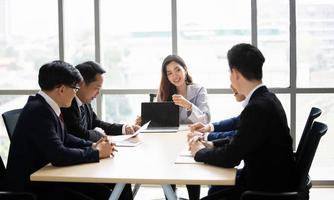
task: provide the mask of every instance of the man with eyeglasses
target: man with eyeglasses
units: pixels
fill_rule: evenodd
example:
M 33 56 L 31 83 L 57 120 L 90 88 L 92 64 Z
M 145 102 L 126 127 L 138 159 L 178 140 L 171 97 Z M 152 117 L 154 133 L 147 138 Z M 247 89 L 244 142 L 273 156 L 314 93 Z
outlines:
M 71 199 L 75 198 L 86 199 L 108 199 L 110 195 L 110 189 L 106 186 L 102 184 L 76 183 L 46 183 L 30 182 L 30 175 L 50 162 L 53 166 L 65 166 L 83 163 L 99 162 L 99 159 L 108 158 L 113 155 L 114 147 L 107 139 L 101 139 L 95 143 L 83 140 L 72 135 L 66 133 L 62 119 L 60 107 L 69 107 L 79 87 L 78 85 L 82 78 L 78 70 L 68 63 L 61 61 L 53 61 L 42 66 L 39 71 L 38 82 L 41 89 L 35 96 L 30 96 L 26 104 L 23 108 L 17 123 L 10 146 L 5 181 L 8 190 L 21 192 L 25 191 L 32 192 L 40 199 Z M 74 198 L 73 194 L 76 194 Z

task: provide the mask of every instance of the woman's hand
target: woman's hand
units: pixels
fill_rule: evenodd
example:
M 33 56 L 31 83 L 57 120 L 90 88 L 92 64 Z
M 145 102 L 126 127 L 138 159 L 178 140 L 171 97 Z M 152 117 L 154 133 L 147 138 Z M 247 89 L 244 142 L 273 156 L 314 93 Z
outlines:
M 189 111 L 192 109 L 192 103 L 190 102 L 181 95 L 176 94 L 175 93 L 172 97 L 173 102 L 177 105 L 184 108 Z

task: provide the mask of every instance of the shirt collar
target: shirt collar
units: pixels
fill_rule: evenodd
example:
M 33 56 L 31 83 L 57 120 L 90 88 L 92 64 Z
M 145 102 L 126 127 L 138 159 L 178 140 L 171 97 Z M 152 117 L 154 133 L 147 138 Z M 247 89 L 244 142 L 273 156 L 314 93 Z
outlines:
M 79 107 L 83 105 L 83 104 L 81 100 L 76 96 L 75 95 L 75 99 L 79 108 L 81 108 Z
M 41 95 L 50 106 L 54 111 L 58 117 L 60 116 L 61 112 L 59 105 L 49 96 L 44 92 L 43 91 L 39 91 L 38 94 Z
M 253 89 L 246 97 L 242 104 L 243 107 L 246 107 L 247 106 L 252 95 L 257 89 L 263 86 L 264 86 L 262 82 L 261 84 L 258 85 L 254 88 Z

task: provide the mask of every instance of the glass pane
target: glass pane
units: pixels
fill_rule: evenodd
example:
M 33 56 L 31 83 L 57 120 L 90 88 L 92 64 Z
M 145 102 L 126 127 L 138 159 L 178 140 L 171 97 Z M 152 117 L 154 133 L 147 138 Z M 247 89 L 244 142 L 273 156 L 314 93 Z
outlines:
M 150 0 L 134 1 L 130 0 L 116 1 L 105 0 L 101 2 L 101 16 L 102 58 L 102 63 L 108 74 L 105 80 L 105 88 L 159 88 L 161 65 L 164 58 L 172 52 L 171 27 L 171 4 L 170 0 Z
M 332 99 L 334 99 L 334 94 L 298 94 L 297 97 L 297 120 L 296 124 L 297 132 L 297 145 L 299 141 L 306 122 L 306 120 L 312 107 L 317 107 L 321 109 L 322 113 L 320 117 L 315 120 L 327 124 L 329 128 L 334 127 L 334 103 Z M 312 178 L 312 180 L 334 180 L 334 173 L 329 173 L 334 167 L 334 136 L 331 132 L 331 128 L 323 137 L 320 142 L 310 170 L 310 175 Z
M 334 1 L 318 1 L 316 2 L 308 0 L 296 0 L 297 41 L 297 85 L 300 87 L 334 87 L 334 9 Z
M 104 102 L 102 110 L 103 110 L 102 119 L 108 121 L 108 122 L 121 123 L 126 123 L 133 124 L 135 121 L 136 117 L 141 115 L 141 102 L 149 102 L 149 94 L 144 94 L 146 95 L 104 95 Z
M 29 1 L 21 0 L 7 0 L 1 1 L 0 10 L 0 71 L 1 75 L 0 84 L 0 89 L 33 89 L 38 88 L 37 79 L 38 70 L 41 65 L 52 60 L 59 59 L 58 52 L 58 30 L 57 7 L 57 1 L 55 0 L 46 1 L 42 0 L 33 0 Z M 42 9 L 36 9 L 37 8 L 44 8 Z
M 215 122 L 240 115 L 243 109 L 242 104 L 241 102 L 237 102 L 232 94 L 209 94 L 209 95 L 208 99 L 210 108 L 211 116 L 211 122 Z M 277 96 L 281 102 L 286 113 L 287 118 L 289 126 L 290 126 L 290 95 L 286 94 L 277 94 Z
M 65 60 L 70 63 L 75 65 L 85 61 L 91 60 L 95 60 L 94 24 L 94 0 L 71 0 L 69 1 L 64 1 L 64 31 L 65 43 Z
M 226 55 L 228 50 L 234 45 L 243 42 L 251 43 L 251 12 L 250 5 L 251 1 L 245 0 L 223 1 L 219 0 L 183 0 L 177 1 L 178 39 L 178 54 L 183 57 L 188 66 L 190 72 L 196 82 L 203 85 L 208 88 L 214 88 L 229 87 L 230 83 L 229 81 L 228 66 Z
M 26 104 L 28 96 L 24 95 L 1 95 L 0 98 L 0 114 L 10 110 L 17 109 L 21 108 Z M 3 120 L 1 117 L 0 124 L 0 153 L 1 157 L 4 161 L 6 164 L 9 148 L 10 142 L 8 136 L 5 126 L 3 122 Z
M 211 122 L 215 122 L 223 120 L 240 115 L 243 109 L 242 104 L 241 102 L 237 102 L 232 94 L 209 94 L 208 98 L 208 102 L 210 107 L 211 118 Z
M 290 24 L 289 19 L 289 1 L 287 0 L 280 1 L 272 0 L 261 0 L 257 2 L 258 10 L 258 46 L 261 51 L 264 55 L 266 60 L 264 66 L 263 71 L 264 75 L 263 79 L 266 84 L 270 87 L 288 87 L 289 85 L 289 40 L 289 35 L 290 31 L 289 28 Z
M 290 94 L 276 94 L 276 95 L 281 102 L 282 105 L 285 111 L 288 123 L 289 128 L 291 125 L 290 121 L 291 119 L 291 109 L 290 98 Z

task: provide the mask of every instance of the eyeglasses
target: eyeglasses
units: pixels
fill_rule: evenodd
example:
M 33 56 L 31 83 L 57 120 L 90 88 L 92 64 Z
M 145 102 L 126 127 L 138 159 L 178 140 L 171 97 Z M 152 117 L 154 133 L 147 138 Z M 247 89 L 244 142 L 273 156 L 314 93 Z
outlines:
M 74 90 L 76 94 L 80 88 L 79 86 L 74 86 L 72 85 L 68 87 L 75 89 Z

